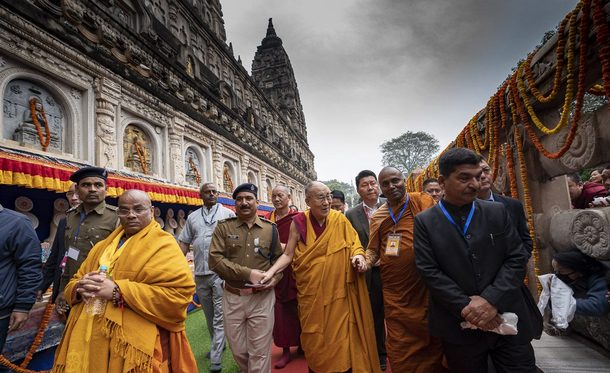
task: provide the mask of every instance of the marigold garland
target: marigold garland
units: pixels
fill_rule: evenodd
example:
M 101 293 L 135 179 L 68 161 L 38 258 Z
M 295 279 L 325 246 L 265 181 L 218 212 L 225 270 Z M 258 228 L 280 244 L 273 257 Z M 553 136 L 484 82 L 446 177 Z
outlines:
M 517 81 L 517 74 L 514 75 L 510 81 L 510 91 L 518 113 L 530 139 L 538 151 L 542 153 L 545 157 L 552 159 L 557 159 L 564 155 L 570 148 L 575 137 L 582 110 L 584 95 L 586 90 L 584 85 L 586 70 L 586 62 L 588 46 L 587 39 L 589 27 L 589 17 L 581 16 L 580 31 L 579 68 L 577 82 L 578 80 L 578 87 L 576 95 L 576 100 L 571 127 L 562 147 L 557 151 L 553 153 L 547 151 L 541 143 L 537 135 L 529 122 L 529 118 L 517 93 Z M 583 13 L 588 14 L 590 0 L 583 0 Z
M 199 185 L 201 182 L 201 177 L 199 172 L 195 164 L 194 163 L 192 156 L 190 156 L 188 161 L 191 168 L 191 169 L 195 175 L 195 180 L 197 185 Z
M 46 151 L 50 143 L 51 134 L 47 118 L 44 109 L 44 107 L 41 103 L 41 108 L 40 112 L 43 120 L 45 132 L 44 140 L 41 126 L 38 120 L 36 113 L 36 104 L 37 98 L 34 97 L 30 99 L 29 103 L 32 121 L 35 126 L 40 143 L 43 151 Z
M 27 352 L 23 360 L 19 366 L 16 365 L 11 362 L 2 355 L 0 355 L 0 364 L 14 371 L 21 373 L 45 373 L 50 371 L 34 371 L 26 368 L 32 359 L 35 353 L 42 342 L 43 337 L 49 323 L 53 311 L 56 305 L 49 301 L 46 306 L 35 336 L 32 343 Z
M 610 97 L 610 44 L 609 40 L 610 34 L 610 28 L 607 23 L 607 17 L 604 6 L 600 0 L 593 0 L 592 5 L 592 16 L 595 29 L 596 38 L 598 45 L 598 56 L 601 64 L 603 84 L 606 96 Z M 584 1 L 590 5 L 591 0 L 585 0 Z
M 566 39 L 564 33 L 566 24 L 572 19 L 571 15 L 577 9 L 579 9 L 579 4 L 576 9 L 569 13 L 567 17 L 562 21 L 557 32 L 558 38 L 555 54 L 557 63 L 555 67 L 555 72 L 551 92 L 546 96 L 542 95 L 535 85 L 532 69 L 532 62 L 535 52 L 530 53 L 523 65 L 524 71 L 528 86 L 530 89 L 533 96 L 541 103 L 547 103 L 554 100 L 561 86 L 561 79 L 564 66 L 564 51 Z
M 523 144 L 519 128 L 515 128 L 514 135 L 517 152 L 517 156 L 519 163 L 519 170 L 523 195 L 524 207 L 525 207 L 529 233 L 532 240 L 532 256 L 534 263 L 535 278 L 538 278 L 539 272 L 539 259 L 536 241 L 536 235 L 533 218 L 533 211 L 531 197 L 529 191 L 527 176 L 527 171 L 523 149 Z M 541 292 L 541 285 L 539 281 L 536 281 L 538 294 Z
M 469 129 L 470 135 L 472 139 L 472 143 L 476 152 L 480 154 L 482 150 L 486 150 L 489 144 L 488 137 L 488 130 L 489 126 L 485 125 L 484 128 L 484 138 L 482 144 L 481 143 L 479 131 L 478 126 L 478 119 L 482 113 L 482 109 L 470 120 L 469 125 Z
M 529 99 L 525 85 L 524 72 L 527 61 L 519 65 L 516 74 L 516 79 L 519 95 L 528 112 L 531 119 L 538 129 L 546 135 L 551 135 L 556 133 L 560 130 L 567 124 L 569 120 L 574 93 L 575 78 L 574 73 L 574 68 L 576 36 L 576 22 L 579 10 L 582 5 L 580 4 L 570 13 L 569 18 L 568 44 L 567 51 L 567 67 L 566 90 L 561 116 L 558 122 L 552 129 L 544 125 L 535 112 Z M 532 84 L 528 87 L 532 93 L 535 88 Z
M 515 174 L 514 163 L 513 153 L 512 146 L 506 142 L 504 146 L 507 165 L 507 170 L 509 178 L 509 182 L 510 194 L 512 198 L 518 199 L 519 197 L 518 192 L 518 188 Z
M 148 170 L 147 161 L 145 157 L 145 154 L 141 146 L 137 141 L 137 137 L 134 137 L 133 142 L 135 148 L 138 156 L 139 162 L 141 166 L 142 171 L 144 174 L 148 174 Z

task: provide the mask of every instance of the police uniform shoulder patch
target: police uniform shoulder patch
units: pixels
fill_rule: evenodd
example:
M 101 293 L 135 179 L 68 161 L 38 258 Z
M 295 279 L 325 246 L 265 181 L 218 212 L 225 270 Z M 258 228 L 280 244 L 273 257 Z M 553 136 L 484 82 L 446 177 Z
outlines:
M 218 224 L 220 224 L 231 221 L 237 219 L 237 218 L 235 215 L 234 217 L 230 217 L 223 219 L 222 219 L 218 221 Z
M 274 225 L 277 223 L 271 222 L 273 221 L 266 219 L 268 218 L 260 217 L 260 220 L 267 223 Z

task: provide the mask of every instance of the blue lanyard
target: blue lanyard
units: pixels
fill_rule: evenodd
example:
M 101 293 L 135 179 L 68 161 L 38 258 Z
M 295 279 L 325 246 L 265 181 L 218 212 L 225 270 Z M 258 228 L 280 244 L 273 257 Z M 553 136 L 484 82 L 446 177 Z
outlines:
M 474 215 L 475 207 L 474 201 L 473 200 L 472 205 L 466 221 L 463 230 L 460 227 L 454 220 L 448 212 L 444 206 L 441 199 L 441 201 L 439 201 L 438 205 L 446 217 L 458 230 L 462 235 L 463 236 L 465 236 L 471 222 L 473 215 Z
M 391 207 L 388 202 L 388 209 L 391 217 L 394 223 L 394 225 L 398 224 L 398 222 L 401 218 L 404 212 L 405 211 L 409 201 L 409 197 L 407 193 L 405 203 L 400 212 L 397 219 L 396 217 L 395 219 L 394 215 L 392 211 L 392 207 Z

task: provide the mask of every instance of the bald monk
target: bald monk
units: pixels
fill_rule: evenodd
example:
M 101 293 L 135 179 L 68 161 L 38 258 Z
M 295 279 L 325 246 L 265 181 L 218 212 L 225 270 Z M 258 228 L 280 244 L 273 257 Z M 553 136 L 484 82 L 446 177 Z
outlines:
M 297 288 L 297 296 L 301 326 L 301 342 L 310 370 L 317 373 L 341 372 L 366 373 L 379 373 L 380 369 L 373 326 L 373 322 L 364 274 L 357 271 L 365 268 L 364 252 L 356 232 L 343 214 L 330 208 L 332 196 L 328 187 L 321 183 L 315 181 L 308 184 L 305 189 L 306 203 L 311 209 L 294 217 L 290 229 L 290 233 L 284 253 L 266 273 L 261 282 L 265 283 L 271 279 L 276 272 L 280 271 L 292 262 Z
M 118 213 L 120 224 L 108 237 L 94 246 L 78 271 L 65 288 L 66 300 L 72 307 L 61 342 L 57 349 L 52 372 L 97 373 L 143 372 L 163 373 L 172 372 L 197 372 L 197 366 L 185 333 L 186 310 L 194 292 L 195 286 L 190 269 L 174 237 L 161 229 L 159 225 L 153 218 L 153 208 L 147 193 L 137 190 L 128 190 L 118 198 Z M 85 303 L 96 298 L 107 300 L 102 315 L 94 316 L 85 311 Z M 108 277 L 101 276 L 98 269 L 103 265 L 108 267 Z
M 290 265 L 284 269 L 282 278 L 275 287 L 275 295 L 276 301 L 274 307 L 274 312 L 275 320 L 273 328 L 273 340 L 275 345 L 283 349 L 282 356 L 274 365 L 276 369 L 282 369 L 291 361 L 290 346 L 296 346 L 300 347 L 300 336 L 301 330 L 298 315 L 297 293 L 295 280 Z M 272 191 L 272 202 L 275 208 L 269 215 L 269 220 L 276 223 L 279 234 L 280 241 L 284 246 L 288 241 L 292 219 L 298 212 L 293 211 L 288 207 L 291 199 L 291 193 L 288 187 L 281 185 L 276 185 Z
M 391 167 L 384 167 L 379 174 L 380 187 L 388 202 L 380 207 L 372 217 L 370 227 L 370 238 L 366 254 L 366 263 L 369 267 L 380 258 L 380 264 L 387 331 L 386 347 L 392 372 L 419 372 L 424 373 L 445 372 L 442 364 L 443 354 L 440 340 L 429 335 L 427 321 L 428 299 L 428 291 L 416 267 L 413 246 L 413 236 L 414 218 L 416 214 L 434 205 L 434 200 L 429 195 L 422 193 L 406 193 L 404 176 L 398 169 Z

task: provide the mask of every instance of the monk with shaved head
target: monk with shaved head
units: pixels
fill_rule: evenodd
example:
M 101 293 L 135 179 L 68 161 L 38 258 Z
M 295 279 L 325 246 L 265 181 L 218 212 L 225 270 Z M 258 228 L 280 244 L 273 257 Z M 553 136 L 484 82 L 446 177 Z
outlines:
M 366 261 L 369 267 L 380 260 L 381 277 L 387 333 L 386 348 L 392 372 L 419 372 L 424 373 L 445 372 L 442 363 L 442 350 L 440 340 L 429 335 L 427 322 L 428 292 L 425 284 L 416 267 L 413 246 L 414 218 L 416 214 L 433 206 L 436 202 L 426 193 L 407 193 L 404 176 L 401 171 L 393 167 L 384 167 L 379 174 L 379 184 L 387 202 L 376 211 L 370 222 L 370 237 L 366 255 Z
M 363 272 L 359 274 L 358 269 L 364 266 L 364 251 L 357 234 L 351 224 L 341 212 L 331 209 L 332 194 L 328 187 L 319 181 L 309 182 L 305 189 L 306 202 L 310 209 L 295 216 L 290 227 L 290 234 L 283 254 L 274 265 L 266 272 L 263 283 L 271 279 L 276 272 L 280 271 L 291 263 L 296 283 L 301 325 L 301 344 L 306 356 L 310 371 L 321 373 L 332 372 L 375 373 L 380 371 L 371 311 L 367 288 Z
M 138 371 L 161 372 L 193 372 L 198 370 L 185 333 L 186 310 L 195 288 L 190 269 L 174 237 L 163 230 L 153 218 L 153 208 L 148 194 L 139 190 L 127 190 L 118 198 L 118 213 L 120 224 L 108 237 L 94 246 L 78 271 L 65 288 L 65 298 L 72 307 L 61 342 L 57 349 L 53 372 L 115 372 Z M 101 314 L 94 315 L 87 310 L 86 304 L 97 299 L 103 300 Z

